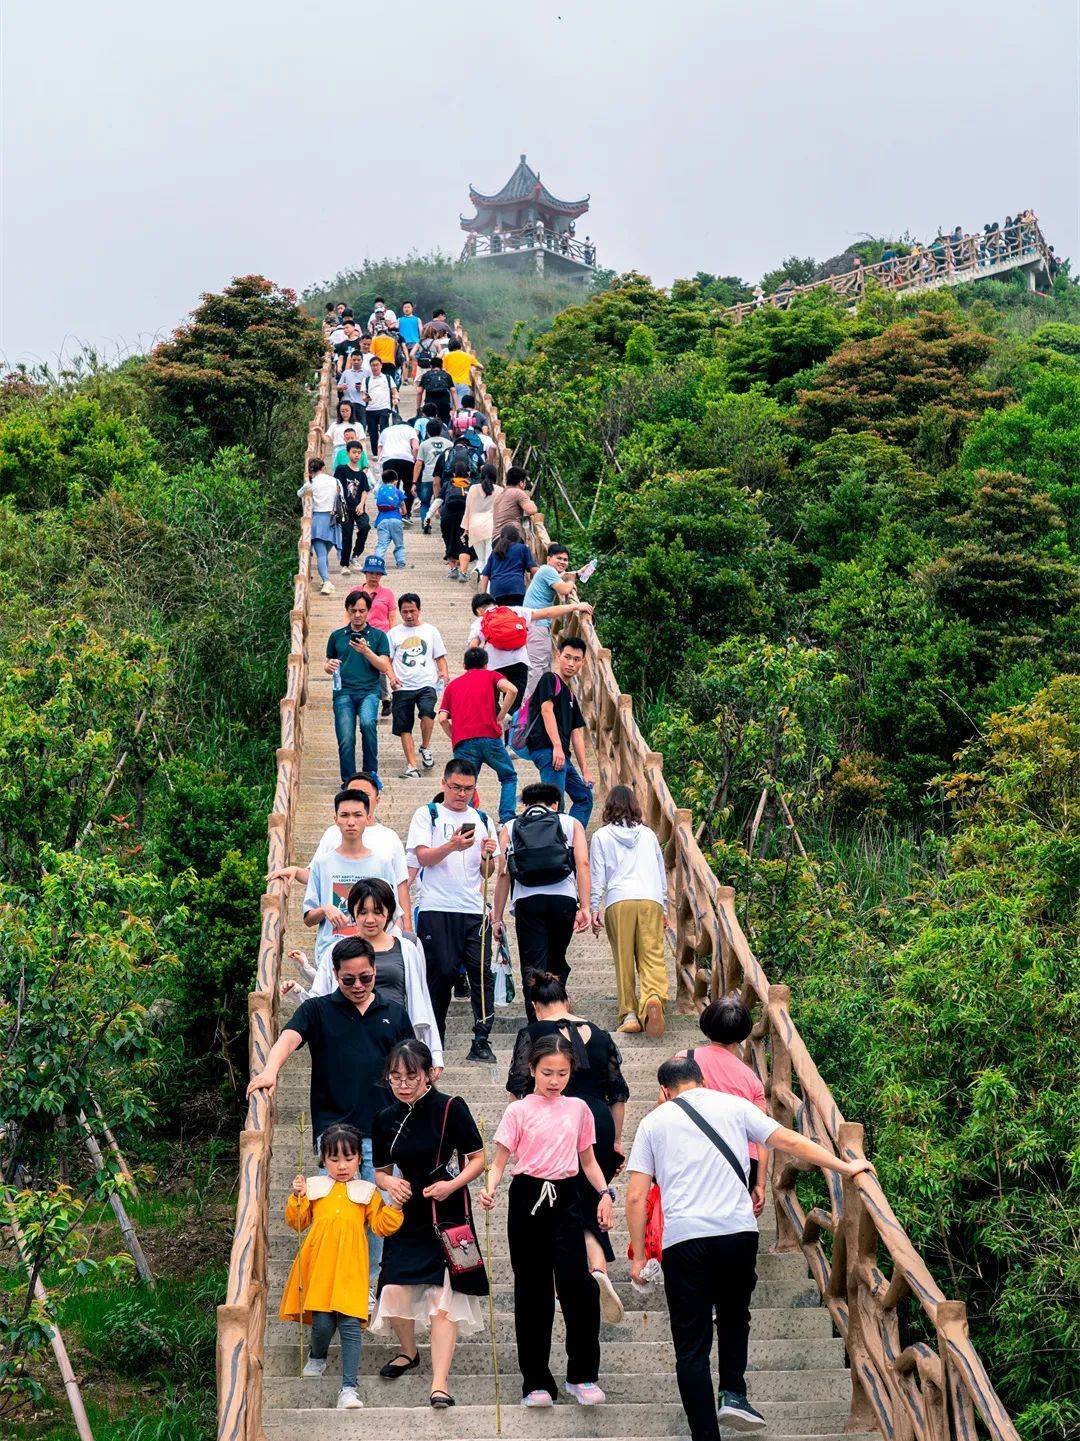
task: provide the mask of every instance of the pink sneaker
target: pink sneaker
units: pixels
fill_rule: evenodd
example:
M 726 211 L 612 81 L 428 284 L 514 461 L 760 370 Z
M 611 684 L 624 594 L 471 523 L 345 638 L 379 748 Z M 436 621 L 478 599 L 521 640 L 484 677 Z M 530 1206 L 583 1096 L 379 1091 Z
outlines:
M 565 1391 L 576 1400 L 582 1406 L 591 1406 L 603 1404 L 606 1400 L 606 1395 L 596 1382 L 582 1383 L 572 1383 L 566 1382 Z
M 538 1389 L 527 1394 L 522 1400 L 520 1406 L 527 1408 L 548 1408 L 554 1406 L 554 1401 L 548 1390 Z

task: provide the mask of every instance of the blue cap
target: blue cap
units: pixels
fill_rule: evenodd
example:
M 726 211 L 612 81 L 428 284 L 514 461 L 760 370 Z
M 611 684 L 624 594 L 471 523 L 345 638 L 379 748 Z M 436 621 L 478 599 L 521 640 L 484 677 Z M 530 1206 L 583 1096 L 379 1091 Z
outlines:
M 382 574 L 386 574 L 386 564 L 384 558 L 373 555 L 365 559 L 363 566 L 363 570 L 368 573 Z

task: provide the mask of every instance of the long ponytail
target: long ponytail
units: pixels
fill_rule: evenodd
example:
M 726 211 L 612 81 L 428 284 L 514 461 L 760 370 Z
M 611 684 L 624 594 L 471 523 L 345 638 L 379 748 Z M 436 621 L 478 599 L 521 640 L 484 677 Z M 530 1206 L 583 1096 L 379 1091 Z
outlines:
M 521 533 L 517 526 L 510 524 L 503 526 L 498 539 L 493 546 L 493 552 L 500 559 L 504 559 L 512 545 L 521 542 Z

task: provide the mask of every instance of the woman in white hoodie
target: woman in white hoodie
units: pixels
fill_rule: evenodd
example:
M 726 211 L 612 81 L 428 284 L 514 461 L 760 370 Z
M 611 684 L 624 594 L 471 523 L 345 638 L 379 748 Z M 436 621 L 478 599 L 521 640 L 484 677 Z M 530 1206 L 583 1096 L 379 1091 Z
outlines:
M 667 878 L 663 855 L 654 831 L 642 823 L 642 812 L 632 788 L 617 785 L 609 792 L 603 813 L 603 823 L 593 836 L 590 848 L 590 909 L 593 932 L 599 934 L 602 913 L 615 964 L 621 1033 L 637 1034 L 643 1030 L 651 1039 L 664 1034 L 664 1004 L 670 996 L 664 942 L 664 925 L 667 895 Z

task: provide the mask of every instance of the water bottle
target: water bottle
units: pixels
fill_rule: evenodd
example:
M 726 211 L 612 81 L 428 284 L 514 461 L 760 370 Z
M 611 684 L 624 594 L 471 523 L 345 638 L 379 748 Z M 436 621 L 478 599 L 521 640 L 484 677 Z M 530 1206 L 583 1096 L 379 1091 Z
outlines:
M 336 692 L 340 691 L 342 687 L 342 680 L 340 664 L 338 669 L 333 672 L 332 677 L 332 690 Z

